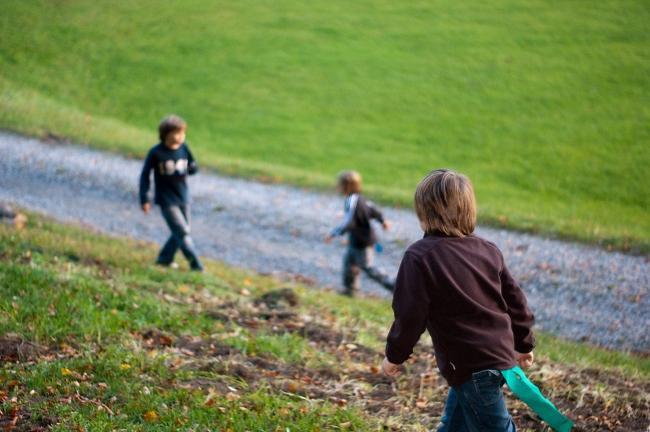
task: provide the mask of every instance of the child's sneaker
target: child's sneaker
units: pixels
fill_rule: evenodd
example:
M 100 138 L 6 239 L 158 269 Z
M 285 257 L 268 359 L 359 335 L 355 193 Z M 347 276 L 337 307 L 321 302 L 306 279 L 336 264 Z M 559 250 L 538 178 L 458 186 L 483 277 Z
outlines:
M 175 262 L 168 263 L 157 261 L 156 260 L 156 265 L 161 267 L 170 268 L 175 270 L 179 267 L 177 263 Z
M 202 273 L 204 270 L 204 268 L 202 264 L 198 261 L 195 261 L 190 264 L 190 269 L 195 272 Z

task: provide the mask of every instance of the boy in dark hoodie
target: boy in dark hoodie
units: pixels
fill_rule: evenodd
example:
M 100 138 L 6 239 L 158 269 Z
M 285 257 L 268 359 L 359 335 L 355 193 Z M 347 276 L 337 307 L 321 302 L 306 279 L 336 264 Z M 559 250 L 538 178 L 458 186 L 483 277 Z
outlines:
M 190 236 L 190 200 L 189 191 L 186 181 L 187 176 L 195 174 L 199 169 L 185 141 L 187 125 L 183 119 L 175 115 L 171 115 L 164 118 L 159 125 L 159 131 L 160 143 L 151 148 L 145 160 L 140 178 L 139 196 L 143 213 L 148 214 L 151 208 L 151 203 L 149 195 L 151 170 L 154 170 L 155 195 L 154 202 L 160 206 L 162 214 L 171 232 L 170 237 L 161 249 L 156 262 L 163 266 L 170 266 L 173 262 L 176 251 L 180 248 L 189 263 L 192 270 L 202 271 L 203 267 L 195 250 L 193 242 Z
M 334 237 L 348 233 L 348 245 L 343 262 L 343 275 L 344 295 L 351 296 L 359 289 L 359 277 L 362 270 L 371 278 L 388 290 L 392 292 L 394 288 L 394 280 L 377 267 L 373 266 L 373 247 L 377 242 L 376 235 L 371 225 L 371 219 L 377 220 L 386 231 L 391 226 L 384 218 L 381 212 L 361 194 L 361 175 L 355 171 L 344 171 L 339 174 L 337 184 L 337 191 L 346 196 L 344 208 L 344 220 L 326 236 L 325 241 L 329 243 Z
M 528 307 L 525 295 L 509 272 L 499 249 L 492 243 L 473 234 L 476 221 L 476 207 L 472 184 L 467 177 L 454 171 L 441 169 L 433 171 L 420 182 L 415 192 L 415 208 L 425 237 L 411 245 L 405 253 L 398 273 L 393 301 L 394 321 L 387 338 L 386 355 L 382 368 L 387 375 L 394 376 L 400 372 L 399 365 L 408 359 L 425 328 L 432 338 L 439 370 L 451 387 L 438 432 L 460 431 L 479 432 L 495 431 L 512 432 L 516 430 L 505 403 L 502 387 L 505 381 L 502 372 L 518 366 L 527 367 L 533 363 L 534 339 L 532 329 L 534 318 Z

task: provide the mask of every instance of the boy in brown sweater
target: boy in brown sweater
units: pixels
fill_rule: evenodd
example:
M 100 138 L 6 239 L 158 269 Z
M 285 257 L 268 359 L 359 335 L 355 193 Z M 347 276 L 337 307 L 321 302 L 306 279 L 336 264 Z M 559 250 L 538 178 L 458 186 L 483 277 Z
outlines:
M 422 333 L 427 329 L 432 339 L 440 372 L 451 387 L 438 431 L 516 431 L 515 426 L 507 410 L 502 390 L 504 379 L 500 372 L 516 366 L 529 367 L 533 361 L 534 339 L 532 329 L 534 318 L 527 305 L 526 297 L 507 269 L 502 254 L 494 244 L 472 234 L 476 223 L 476 207 L 472 184 L 467 177 L 454 171 L 442 169 L 433 171 L 420 182 L 415 192 L 415 209 L 425 236 L 408 248 L 403 258 L 397 278 L 393 301 L 395 319 L 388 335 L 383 370 L 389 377 L 400 373 L 399 365 L 408 359 Z

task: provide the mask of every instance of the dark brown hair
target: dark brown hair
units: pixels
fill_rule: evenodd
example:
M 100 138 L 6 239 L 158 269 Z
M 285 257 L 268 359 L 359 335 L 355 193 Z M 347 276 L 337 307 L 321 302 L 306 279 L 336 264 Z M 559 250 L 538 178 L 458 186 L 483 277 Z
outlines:
M 416 213 L 421 223 L 423 229 L 426 233 L 439 232 L 450 236 L 463 237 L 470 234 L 474 231 L 476 223 L 476 203 L 472 184 L 467 176 L 448 169 L 438 169 L 429 173 L 417 186 L 414 199 Z
M 167 135 L 172 132 L 179 130 L 183 130 L 187 128 L 187 123 L 180 117 L 176 115 L 168 115 L 162 119 L 158 127 L 160 140 L 164 142 Z

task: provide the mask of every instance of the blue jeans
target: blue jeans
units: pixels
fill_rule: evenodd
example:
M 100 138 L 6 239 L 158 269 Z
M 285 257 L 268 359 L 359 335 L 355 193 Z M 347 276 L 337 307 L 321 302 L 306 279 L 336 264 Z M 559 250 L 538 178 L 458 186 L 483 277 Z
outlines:
M 157 261 L 158 264 L 169 265 L 173 261 L 177 250 L 180 249 L 190 264 L 191 268 L 195 270 L 202 270 L 202 265 L 196 253 L 192 239 L 190 236 L 190 215 L 189 206 L 184 205 L 182 206 L 169 206 L 161 207 L 161 212 L 171 232 L 171 235 L 160 251 Z
M 500 372 L 496 370 L 484 370 L 472 374 L 472 378 L 459 386 L 454 387 L 450 389 L 441 422 L 437 430 L 439 432 L 515 432 L 516 428 L 506 406 L 502 388 L 505 381 Z
M 360 288 L 360 272 L 363 271 L 372 279 L 380 284 L 390 292 L 394 291 L 395 280 L 390 277 L 381 269 L 373 265 L 373 247 L 357 248 L 348 245 L 343 261 L 343 280 L 344 290 L 343 294 L 347 295 L 351 295 Z

